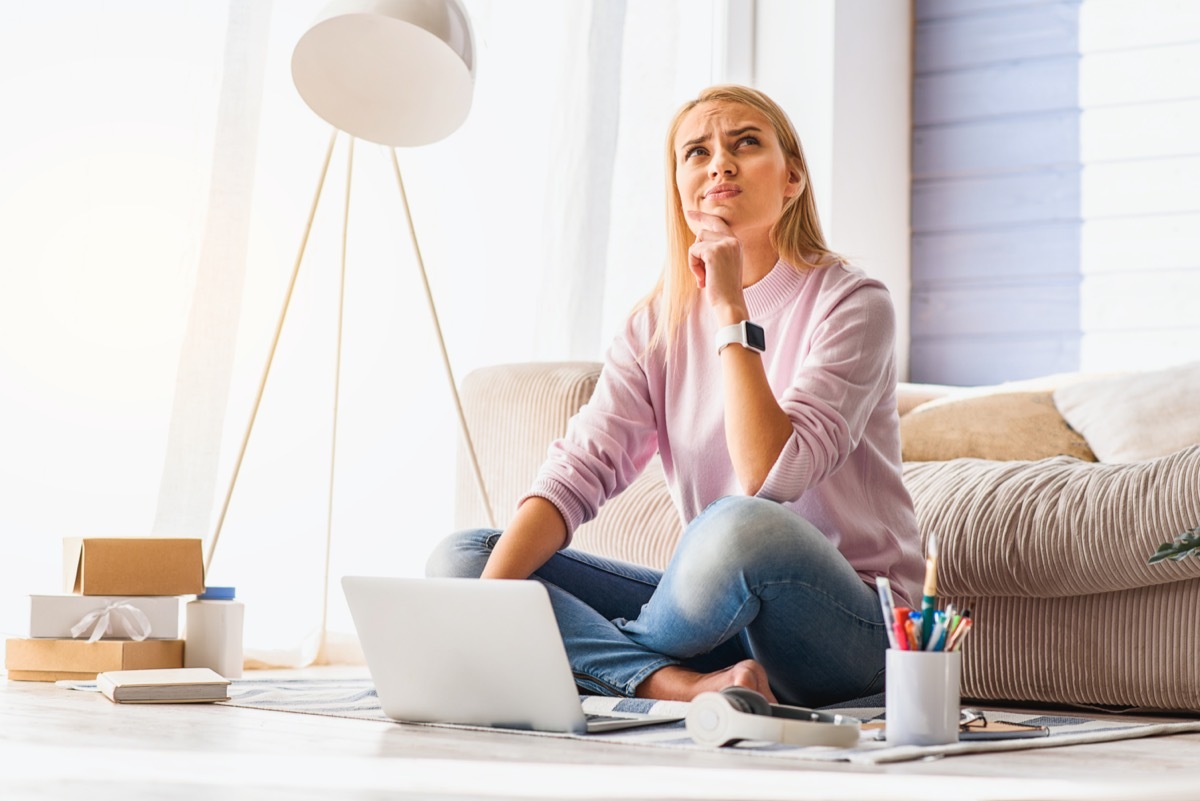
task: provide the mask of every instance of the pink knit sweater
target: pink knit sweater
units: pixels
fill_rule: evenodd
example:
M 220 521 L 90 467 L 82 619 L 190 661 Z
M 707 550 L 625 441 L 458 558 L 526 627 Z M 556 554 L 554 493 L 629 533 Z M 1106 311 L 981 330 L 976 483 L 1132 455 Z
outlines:
M 909 605 L 919 594 L 923 566 L 913 504 L 902 482 L 896 383 L 894 311 L 885 286 L 842 263 L 804 273 L 780 261 L 767 276 L 744 291 L 751 320 L 765 327 L 767 347 L 763 360 L 769 382 L 794 429 L 757 496 L 783 503 L 821 530 L 872 588 L 875 576 L 889 576 L 899 604 Z M 665 346 L 646 351 L 655 312 L 646 308 L 634 314 L 609 350 L 593 397 L 570 422 L 566 436 L 555 442 L 528 496 L 543 496 L 559 509 L 570 533 L 595 516 L 604 502 L 626 488 L 658 450 L 673 500 L 685 525 L 719 497 L 741 494 L 725 441 L 721 364 L 714 345 L 716 322 L 706 307 L 692 314 L 680 330 L 667 360 Z

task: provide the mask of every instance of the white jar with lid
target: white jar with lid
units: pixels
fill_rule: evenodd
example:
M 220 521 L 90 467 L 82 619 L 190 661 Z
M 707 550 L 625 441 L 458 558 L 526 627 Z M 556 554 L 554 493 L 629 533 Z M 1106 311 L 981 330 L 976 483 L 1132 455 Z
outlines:
M 187 604 L 184 655 L 184 667 L 207 667 L 228 679 L 241 677 L 243 668 L 243 643 L 244 605 L 236 599 L 235 587 L 206 587 L 205 592 Z

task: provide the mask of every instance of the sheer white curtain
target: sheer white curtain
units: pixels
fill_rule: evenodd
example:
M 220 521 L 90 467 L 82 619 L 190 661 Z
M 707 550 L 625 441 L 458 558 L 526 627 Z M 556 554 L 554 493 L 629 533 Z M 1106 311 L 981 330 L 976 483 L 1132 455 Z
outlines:
M 20 595 L 55 591 L 61 535 L 209 534 L 229 478 L 316 185 L 330 131 L 298 98 L 289 78 L 290 49 L 325 1 L 260 2 L 220 8 L 120 2 L 98 9 L 79 1 L 77 40 L 21 56 L 3 47 L 5 91 L 21 94 L 28 126 L 0 154 L 3 182 L 4 224 L 21 236 L 0 235 L 6 334 L 0 346 L 5 459 L 0 520 L 6 539 L 0 629 L 20 634 Z M 598 358 L 630 306 L 652 286 L 662 262 L 662 144 L 666 122 L 677 105 L 714 80 L 712 49 L 727 3 L 678 0 L 626 3 L 609 0 L 467 0 L 479 48 L 475 103 L 464 128 L 437 145 L 399 152 L 415 222 L 458 378 L 481 365 L 530 359 Z M 360 141 L 353 169 L 331 566 L 329 629 L 351 631 L 337 579 L 351 573 L 420 575 L 427 552 L 452 526 L 456 423 L 385 151 Z M 247 653 L 265 662 L 303 665 L 319 656 L 340 234 L 347 171 L 345 137 L 341 137 L 318 210 L 287 323 L 208 582 L 235 585 L 247 604 Z M 30 10 L 0 35 L 17 43 L 34 30 L 61 42 L 61 24 Z M 36 110 L 48 94 L 61 100 L 43 120 Z
M 0 455 L 0 632 L 27 635 L 27 595 L 61 590 L 61 538 L 65 536 L 128 536 L 149 533 L 153 522 L 176 374 L 205 223 L 228 18 L 224 5 L 130 0 L 107 3 L 66 0 L 52 5 L 25 3 L 6 6 L 0 26 L 0 101 L 6 120 L 0 128 Z

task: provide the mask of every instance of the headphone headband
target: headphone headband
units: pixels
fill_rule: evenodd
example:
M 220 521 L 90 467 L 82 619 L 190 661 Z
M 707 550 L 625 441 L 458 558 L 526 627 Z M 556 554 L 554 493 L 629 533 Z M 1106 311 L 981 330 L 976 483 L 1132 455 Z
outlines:
M 861 722 L 852 717 L 815 712 L 804 708 L 770 704 L 760 695 L 744 688 L 728 688 L 720 692 L 703 692 L 692 701 L 685 720 L 688 733 L 698 744 L 717 747 L 745 740 L 755 740 L 797 745 L 814 745 L 840 747 L 852 747 L 858 743 Z M 747 698 L 748 693 L 762 700 Z

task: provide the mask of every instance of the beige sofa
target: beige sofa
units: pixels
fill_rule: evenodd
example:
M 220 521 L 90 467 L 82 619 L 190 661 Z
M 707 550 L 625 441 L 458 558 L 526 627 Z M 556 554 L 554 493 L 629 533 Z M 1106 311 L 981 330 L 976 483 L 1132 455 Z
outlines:
M 941 553 L 939 588 L 944 600 L 971 610 L 977 626 L 964 650 L 963 696 L 979 701 L 1138 708 L 1200 712 L 1200 558 L 1148 566 L 1147 558 L 1159 544 L 1200 523 L 1200 365 L 1196 363 L 1184 375 L 1108 376 L 1069 375 L 972 390 L 916 385 L 899 387 L 905 480 L 915 503 L 923 539 L 936 529 Z M 474 371 L 463 383 L 463 398 L 486 484 L 502 528 L 541 464 L 548 445 L 593 392 L 601 365 L 594 363 L 511 364 Z M 656 567 L 665 566 L 683 527 L 668 496 L 659 464 L 654 461 L 637 481 L 577 532 L 573 547 Z M 463 528 L 488 525 L 464 452 L 459 457 L 457 526 Z

